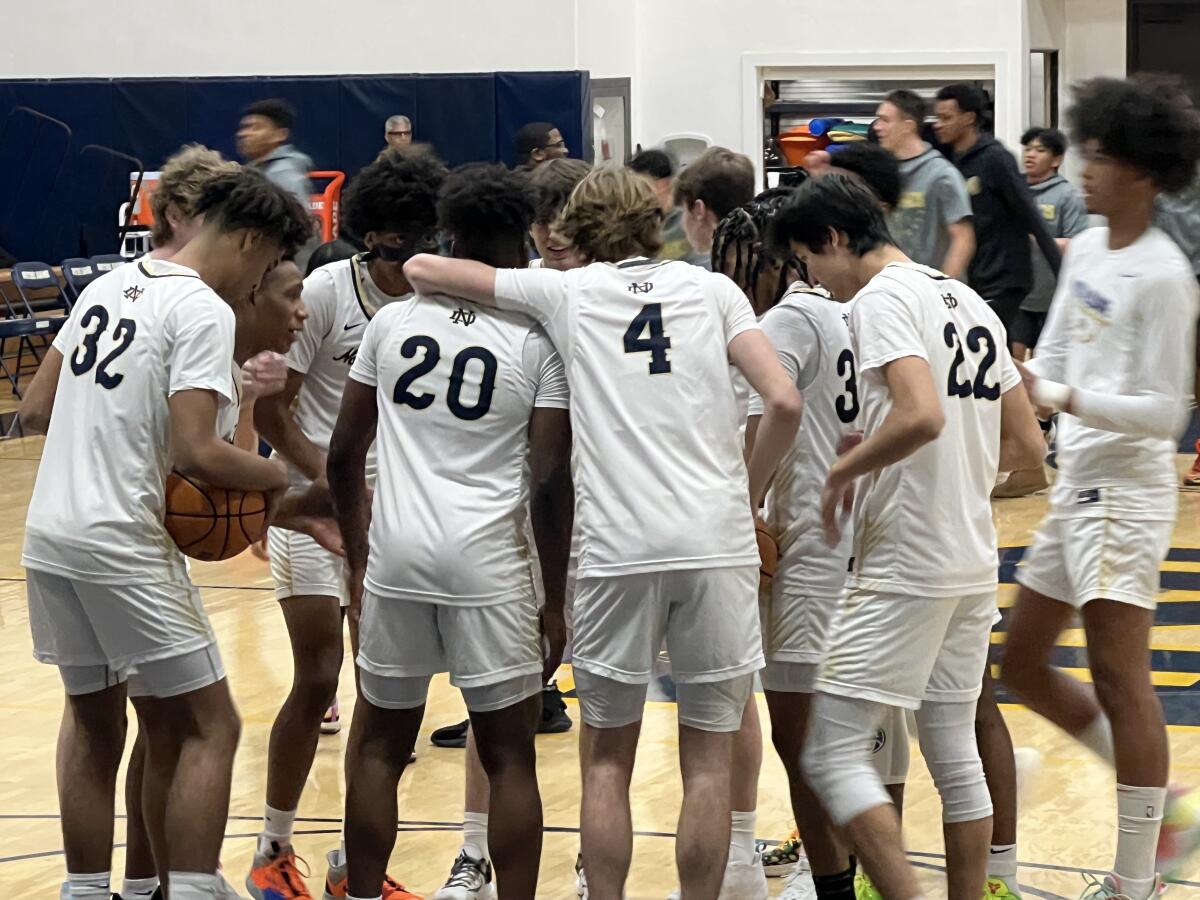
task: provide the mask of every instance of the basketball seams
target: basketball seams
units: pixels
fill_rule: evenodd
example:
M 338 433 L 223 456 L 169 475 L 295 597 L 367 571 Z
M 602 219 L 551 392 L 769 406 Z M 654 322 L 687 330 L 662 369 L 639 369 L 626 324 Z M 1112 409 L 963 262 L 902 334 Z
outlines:
M 169 484 L 164 523 L 179 549 L 192 558 L 204 561 L 220 561 L 237 555 L 261 538 L 252 534 L 246 519 L 254 519 L 259 531 L 264 529 L 267 509 L 264 496 L 258 491 L 245 492 L 231 489 L 208 487 L 176 471 L 170 475 L 177 480 Z M 195 537 L 186 533 L 207 520 L 208 528 L 203 534 Z M 247 510 L 247 497 L 251 494 L 258 495 L 254 512 Z M 177 539 L 171 524 L 176 520 L 184 533 Z M 191 492 L 179 489 L 181 484 L 187 484 Z M 184 508 L 178 512 L 171 509 L 173 505 Z

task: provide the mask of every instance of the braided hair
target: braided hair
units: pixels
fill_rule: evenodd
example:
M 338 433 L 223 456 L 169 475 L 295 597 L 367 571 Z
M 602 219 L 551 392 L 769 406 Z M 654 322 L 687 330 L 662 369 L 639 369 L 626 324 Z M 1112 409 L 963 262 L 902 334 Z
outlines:
M 783 296 L 790 282 L 788 269 L 799 270 L 799 261 L 792 259 L 784 259 L 773 251 L 766 239 L 770 222 L 793 194 L 793 188 L 777 187 L 762 192 L 747 204 L 736 208 L 720 221 L 715 231 L 711 260 L 712 271 L 727 274 L 751 298 L 757 297 L 758 279 L 767 265 L 782 262 L 778 276 L 778 285 L 768 306 L 773 306 Z M 755 309 L 759 315 L 766 310 Z

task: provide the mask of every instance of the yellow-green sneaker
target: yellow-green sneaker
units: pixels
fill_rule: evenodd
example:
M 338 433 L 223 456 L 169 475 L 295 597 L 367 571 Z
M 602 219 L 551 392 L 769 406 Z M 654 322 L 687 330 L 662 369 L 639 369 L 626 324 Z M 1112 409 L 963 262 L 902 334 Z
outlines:
M 1021 900 L 1021 894 L 1003 878 L 993 878 L 987 878 L 985 887 L 984 900 Z
M 854 888 L 856 900 L 883 900 L 882 896 L 869 877 L 865 872 L 860 869 L 856 872 L 854 880 Z
M 759 844 L 756 849 L 761 855 L 763 869 L 767 877 L 780 877 L 791 874 L 803 852 L 798 830 L 793 830 L 789 836 L 781 843 L 773 847 L 763 843 Z

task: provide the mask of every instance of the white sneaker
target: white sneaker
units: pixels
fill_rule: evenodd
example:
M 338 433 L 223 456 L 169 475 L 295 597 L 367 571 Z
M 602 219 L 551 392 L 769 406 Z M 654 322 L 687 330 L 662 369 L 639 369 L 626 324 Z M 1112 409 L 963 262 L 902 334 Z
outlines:
M 588 900 L 589 896 L 586 875 L 583 866 L 581 853 L 579 854 L 575 865 L 576 883 L 576 895 L 583 900 Z
M 477 859 L 470 856 L 464 851 L 460 851 L 448 879 L 441 889 L 434 895 L 433 900 L 495 900 L 496 892 L 492 879 L 492 865 L 487 859 Z
M 769 892 L 766 875 L 764 871 L 760 853 L 756 853 L 751 863 L 731 863 L 727 864 L 723 878 L 718 900 L 768 900 Z M 681 900 L 681 892 L 677 890 L 668 896 L 668 900 Z
M 320 733 L 328 735 L 337 734 L 341 729 L 339 700 L 335 697 L 334 701 L 324 714 L 320 727 Z
M 1030 747 L 1016 747 L 1014 753 L 1018 809 L 1031 800 L 1032 796 L 1035 792 L 1039 781 L 1042 768 L 1042 755 L 1037 749 Z
M 785 883 L 785 887 L 777 900 L 813 900 L 816 896 L 816 891 L 810 867 L 806 856 L 801 856 L 792 873 Z

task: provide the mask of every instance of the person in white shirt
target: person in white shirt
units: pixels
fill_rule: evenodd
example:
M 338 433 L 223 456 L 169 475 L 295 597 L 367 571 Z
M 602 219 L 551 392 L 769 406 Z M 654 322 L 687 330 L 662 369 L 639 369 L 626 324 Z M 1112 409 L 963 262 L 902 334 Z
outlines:
M 284 391 L 258 404 L 256 422 L 263 437 L 288 465 L 292 485 L 302 487 L 324 480 L 325 459 L 345 385 L 368 323 L 386 305 L 411 299 L 412 289 L 403 274 L 403 262 L 416 251 L 436 246 L 436 201 L 446 171 L 443 165 L 429 155 L 388 151 L 360 172 L 344 202 L 345 221 L 364 239 L 368 252 L 318 268 L 305 280 L 303 294 L 309 317 L 300 339 L 288 354 L 288 376 Z M 272 528 L 267 535 L 271 569 L 291 646 L 294 667 L 292 687 L 273 724 L 268 753 L 264 822 L 250 876 L 259 897 L 268 887 L 288 898 L 300 878 L 291 876 L 295 866 L 292 836 L 296 812 L 315 754 L 325 712 L 333 704 L 325 730 L 337 731 L 336 693 L 343 655 L 342 607 L 348 602 L 344 561 L 301 533 Z M 374 453 L 368 458 L 368 476 L 374 480 Z
M 37 658 L 60 667 L 68 706 L 58 768 L 68 875 L 65 898 L 107 898 L 115 777 L 124 741 L 124 706 L 131 670 L 137 673 L 128 689 L 149 738 L 148 790 L 175 798 L 157 824 L 146 809 L 150 832 L 165 837 L 155 854 L 160 875 L 170 874 L 172 898 L 210 897 L 228 888 L 217 872 L 239 725 L 210 623 L 163 522 L 164 483 L 171 468 L 207 483 L 236 489 L 281 492 L 288 487 L 285 468 L 226 443 L 237 421 L 240 390 L 234 366 L 235 316 L 231 306 L 242 303 L 284 253 L 290 255 L 307 238 L 308 215 L 293 199 L 256 172 L 242 170 L 216 176 L 204 186 L 196 208 L 205 226 L 171 262 L 148 260 L 116 269 L 89 286 L 47 357 L 59 374 L 56 390 L 39 392 L 53 404 L 39 474 L 30 504 L 22 562 L 27 569 L 31 628 Z
M 567 273 L 546 269 L 498 270 L 479 263 L 421 255 L 410 260 L 405 271 L 418 290 L 441 291 L 530 315 L 543 325 L 562 356 L 570 386 L 580 558 L 574 605 L 574 667 L 583 723 L 581 741 L 583 781 L 581 836 L 590 896 L 596 900 L 620 898 L 629 868 L 632 840 L 628 791 L 646 691 L 654 660 L 665 638 L 677 686 L 684 799 L 675 851 L 684 896 L 717 896 L 730 840 L 730 764 L 732 743 L 762 657 L 756 606 L 758 559 L 752 515 L 799 422 L 799 397 L 758 326 L 747 298 L 729 279 L 681 262 L 652 262 L 660 242 L 661 209 L 645 179 L 623 169 L 601 168 L 586 177 L 574 192 L 556 228 L 590 263 Z M 743 461 L 729 360 L 764 398 L 765 412 L 753 456 Z
M 976 746 L 974 718 L 989 642 L 997 585 L 996 540 L 988 497 L 999 467 L 1020 463 L 1041 453 L 1041 435 L 996 316 L 971 289 L 937 271 L 911 262 L 892 242 L 876 197 L 856 179 L 837 173 L 806 182 L 774 223 L 815 280 L 838 298 L 852 297 L 850 332 L 864 440 L 832 463 L 821 494 L 820 514 L 829 545 L 836 547 L 859 480 L 848 596 L 832 629 L 818 675 L 802 763 L 804 772 L 834 824 L 844 832 L 883 896 L 912 899 L 921 893 L 901 845 L 898 816 L 870 760 L 870 741 L 891 706 L 916 710 L 923 754 L 942 798 L 950 898 L 976 898 L 985 879 L 991 827 L 991 804 Z
M 1200 310 L 1196 281 L 1186 257 L 1166 234 L 1150 225 L 1158 193 L 1183 189 L 1193 180 L 1200 157 L 1200 118 L 1182 86 L 1170 81 L 1095 79 L 1079 87 L 1070 116 L 1074 141 L 1084 154 L 1083 191 L 1090 213 L 1106 216 L 1109 227 L 1092 229 L 1073 238 L 1035 359 L 1025 364 L 1027 384 L 1037 405 L 1058 411 L 1058 479 L 1051 492 L 1049 510 L 1018 572 L 1020 588 L 1006 647 L 1001 677 L 1024 702 L 1114 766 L 1117 779 L 1118 837 L 1113 873 L 1088 888 L 1088 896 L 1145 900 L 1159 892 L 1158 875 L 1178 874 L 1181 852 L 1188 844 L 1175 829 L 1197 823 L 1175 822 L 1166 787 L 1169 767 L 1167 736 L 1146 653 L 1159 589 L 1159 566 L 1169 548 L 1177 508 L 1175 459 L 1179 439 L 1189 421 L 1194 378 L 1196 321 Z M 1077 616 L 1082 620 L 1094 689 L 1050 664 L 1051 650 Z
M 451 295 L 421 290 L 409 303 L 386 306 L 370 323 L 350 374 L 330 448 L 328 472 L 347 547 L 352 615 L 360 607 L 359 696 L 347 759 L 346 833 L 350 897 L 374 898 L 395 839 L 396 788 L 419 730 L 431 676 L 446 671 L 463 694 L 490 789 L 490 807 L 503 825 L 489 834 L 490 851 L 503 896 L 535 897 L 543 827 L 533 744 L 545 674 L 558 668 L 565 641 L 563 605 L 572 516 L 568 390 L 562 361 L 543 330 L 526 316 L 484 307 Z M 453 238 L 454 256 L 493 265 L 519 266 L 528 259 L 526 237 L 534 212 L 525 177 L 501 166 L 479 165 L 458 170 L 448 178 L 439 206 L 441 227 Z M 524 527 L 528 514 L 537 545 L 547 605 L 538 612 Z M 377 426 L 379 473 L 373 498 L 366 487 L 366 453 Z

